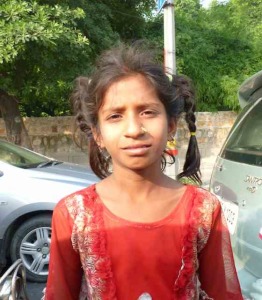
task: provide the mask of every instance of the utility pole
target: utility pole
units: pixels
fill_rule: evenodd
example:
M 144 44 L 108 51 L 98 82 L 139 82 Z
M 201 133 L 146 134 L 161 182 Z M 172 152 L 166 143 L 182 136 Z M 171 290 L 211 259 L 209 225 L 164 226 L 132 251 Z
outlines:
M 164 68 L 167 75 L 176 75 L 176 62 L 175 39 L 175 21 L 174 4 L 174 0 L 157 0 L 158 10 L 158 14 L 163 8 L 164 16 Z M 179 164 L 178 155 L 176 147 L 172 149 L 169 149 L 176 158 L 175 167 L 167 165 L 166 168 L 166 174 L 171 177 L 175 179 L 179 169 Z M 173 143 L 175 146 L 175 137 Z
M 175 23 L 174 4 L 174 0 L 166 0 L 163 5 L 164 17 L 164 64 L 166 73 L 176 74 L 176 63 L 175 42 Z

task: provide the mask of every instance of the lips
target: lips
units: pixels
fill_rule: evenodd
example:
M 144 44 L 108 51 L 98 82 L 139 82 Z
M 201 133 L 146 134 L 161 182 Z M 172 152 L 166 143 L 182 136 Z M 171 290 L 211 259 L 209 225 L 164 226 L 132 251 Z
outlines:
M 139 145 L 131 145 L 123 148 L 123 150 L 140 149 L 143 148 L 148 148 L 152 145 L 146 144 L 141 144 Z
M 137 145 L 132 145 L 122 148 L 127 154 L 134 156 L 140 156 L 146 154 L 151 146 L 152 145 L 146 144 L 141 144 Z

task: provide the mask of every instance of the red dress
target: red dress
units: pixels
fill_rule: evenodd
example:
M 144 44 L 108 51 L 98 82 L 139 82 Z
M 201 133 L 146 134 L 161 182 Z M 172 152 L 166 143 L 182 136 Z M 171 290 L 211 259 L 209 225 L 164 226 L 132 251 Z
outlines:
M 228 233 L 218 200 L 206 190 L 192 186 L 187 186 L 186 191 L 172 212 L 166 217 L 160 221 L 151 223 L 137 223 L 124 220 L 112 214 L 100 201 L 94 185 L 67 197 L 59 202 L 54 211 L 52 225 L 52 237 L 48 280 L 44 300 L 79 299 L 100 300 L 135 300 L 139 299 L 168 300 L 175 299 L 179 300 L 204 299 L 227 300 L 242 299 L 239 283 L 237 277 Z

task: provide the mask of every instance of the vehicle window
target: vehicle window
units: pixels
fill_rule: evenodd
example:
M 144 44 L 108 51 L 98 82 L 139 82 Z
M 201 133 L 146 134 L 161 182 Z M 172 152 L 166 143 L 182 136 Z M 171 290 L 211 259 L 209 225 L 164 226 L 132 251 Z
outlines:
M 37 166 L 41 163 L 46 162 L 49 160 L 43 156 L 37 154 L 26 149 L 13 144 L 2 141 L 0 143 L 0 160 L 15 166 L 17 167 L 26 168 L 32 168 Z
M 234 161 L 253 165 L 262 166 L 262 97 L 256 101 L 247 105 L 244 110 L 238 118 L 234 126 L 231 131 L 232 133 L 226 143 L 222 152 L 222 157 Z M 250 111 L 247 113 L 248 109 Z M 244 114 L 246 116 L 243 118 Z

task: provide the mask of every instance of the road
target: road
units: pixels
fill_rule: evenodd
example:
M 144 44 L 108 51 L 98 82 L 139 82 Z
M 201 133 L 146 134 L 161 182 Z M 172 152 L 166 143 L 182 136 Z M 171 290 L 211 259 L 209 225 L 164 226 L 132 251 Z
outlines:
M 45 287 L 45 283 L 37 283 L 27 282 L 27 291 L 29 299 L 30 300 L 40 300 L 42 297 L 43 296 L 42 291 L 44 288 Z

